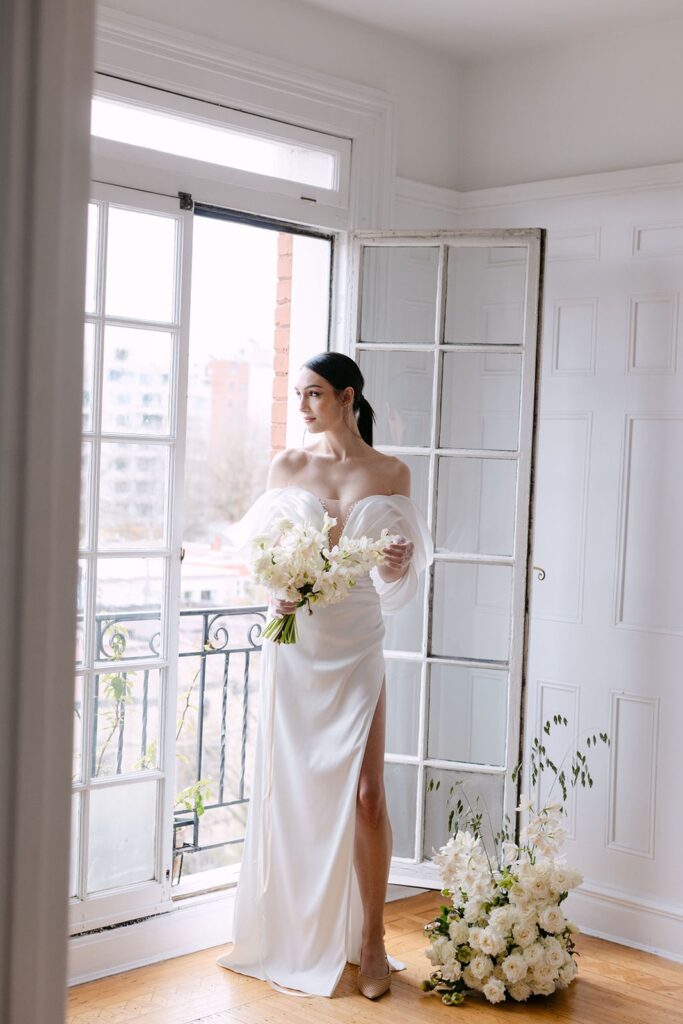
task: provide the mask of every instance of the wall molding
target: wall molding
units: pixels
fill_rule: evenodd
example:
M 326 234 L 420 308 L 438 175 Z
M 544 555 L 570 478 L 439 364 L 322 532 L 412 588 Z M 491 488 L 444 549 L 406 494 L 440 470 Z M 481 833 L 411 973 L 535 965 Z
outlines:
M 587 879 L 578 889 L 572 892 L 567 902 L 567 908 L 582 930 L 586 934 L 655 954 L 679 962 L 683 962 L 683 905 L 662 903 L 656 900 L 600 884 Z
M 136 922 L 69 938 L 68 943 L 68 985 L 72 986 L 214 947 L 222 946 L 232 942 L 233 920 L 236 885 L 221 890 L 202 893 L 177 901 L 172 910 Z M 420 888 L 400 883 L 388 885 L 387 903 L 426 891 L 423 884 Z
M 394 178 L 394 199 L 408 204 L 460 214 L 474 212 L 499 206 L 504 207 L 604 195 L 617 195 L 630 192 L 683 186 L 683 161 L 661 165 L 654 165 L 631 169 L 609 171 L 466 191 L 429 185 L 399 177 Z
M 645 633 L 673 636 L 683 636 L 683 629 L 660 625 L 646 625 L 628 622 L 624 618 L 624 601 L 626 578 L 626 562 L 628 539 L 628 522 L 632 475 L 633 435 L 634 424 L 639 421 L 656 422 L 683 422 L 683 415 L 676 413 L 654 413 L 627 413 L 624 419 L 621 452 L 621 463 L 619 487 L 617 502 L 617 540 L 615 556 L 613 608 L 613 624 L 619 629 Z
M 656 791 L 659 708 L 659 698 L 613 690 L 611 694 L 611 711 L 610 734 L 612 738 L 610 753 L 609 792 L 606 845 L 610 848 L 630 855 L 655 860 Z M 649 815 L 647 822 L 647 846 L 640 847 L 618 842 L 616 836 L 617 803 L 619 798 L 618 787 L 618 760 L 620 756 L 619 717 L 619 706 L 622 701 L 651 708 L 652 718 L 649 737 L 651 750 L 649 765 L 642 764 L 642 770 L 649 773 L 648 799 Z

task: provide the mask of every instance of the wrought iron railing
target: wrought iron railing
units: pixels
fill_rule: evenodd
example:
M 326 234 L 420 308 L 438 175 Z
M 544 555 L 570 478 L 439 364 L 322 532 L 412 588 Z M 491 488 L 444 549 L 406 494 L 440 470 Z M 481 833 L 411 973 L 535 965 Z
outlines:
M 189 689 L 179 684 L 179 696 L 196 696 L 196 729 L 193 771 L 184 773 L 187 784 L 176 797 L 173 844 L 174 853 L 173 884 L 179 884 L 185 856 L 241 843 L 245 835 L 228 837 L 218 842 L 202 842 L 202 817 L 205 812 L 248 804 L 245 792 L 249 714 L 253 685 L 253 657 L 260 652 L 260 639 L 268 608 L 264 606 L 183 609 L 180 613 L 179 681 L 183 675 L 183 664 L 189 659 L 198 660 Z M 95 646 L 101 670 L 93 679 L 93 720 L 95 732 L 91 769 L 93 775 L 100 774 L 101 746 L 98 742 L 98 712 L 102 699 L 117 705 L 111 737 L 115 737 L 116 747 L 112 767 L 117 775 L 124 770 L 124 747 L 127 704 L 139 703 L 139 764 L 145 766 L 156 755 L 149 740 L 150 676 L 156 668 L 140 665 L 140 659 L 159 657 L 161 629 L 159 612 L 130 612 L 97 614 Z M 218 751 L 211 752 L 218 766 L 216 799 L 204 800 L 204 791 L 209 787 L 203 775 L 207 759 L 205 744 L 207 717 L 207 696 L 211 690 L 220 696 Z M 239 715 L 239 728 L 231 730 L 238 746 L 236 774 L 229 785 L 226 777 L 229 749 L 229 734 L 231 722 L 230 683 L 235 687 L 235 668 L 243 658 L 239 676 L 240 702 L 234 713 Z M 110 695 L 101 699 L 101 680 L 112 677 L 112 669 L 124 688 L 127 674 L 142 675 L 141 694 L 136 697 L 118 701 Z M 188 699 L 176 733 L 177 739 L 185 724 Z M 133 661 L 137 663 L 128 670 L 125 663 Z

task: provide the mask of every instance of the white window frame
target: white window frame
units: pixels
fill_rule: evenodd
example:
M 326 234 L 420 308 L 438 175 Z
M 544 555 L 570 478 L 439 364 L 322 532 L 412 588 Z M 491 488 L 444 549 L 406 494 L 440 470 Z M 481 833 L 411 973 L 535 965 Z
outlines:
M 117 168 L 117 183 L 133 187 L 147 184 L 150 171 L 158 187 L 159 176 L 176 181 L 179 186 L 177 191 L 200 192 L 203 200 L 208 194 L 225 197 L 226 189 L 248 190 L 284 198 L 307 209 L 320 205 L 330 216 L 348 211 L 352 144 L 349 138 L 337 137 L 257 115 L 242 112 L 217 103 L 194 99 L 160 88 L 147 86 L 98 73 L 94 77 L 93 96 L 161 113 L 182 116 L 198 123 L 231 129 L 278 142 L 288 142 L 315 151 L 330 153 L 335 156 L 337 169 L 335 187 L 330 189 L 234 168 L 92 135 L 92 153 L 94 178 L 109 177 L 108 168 Z
M 81 434 L 93 444 L 87 535 L 78 557 L 87 562 L 89 577 L 98 557 L 95 529 L 99 494 L 99 451 L 102 439 L 165 445 L 169 447 L 169 473 L 167 484 L 170 499 L 167 543 L 162 547 L 111 551 L 109 558 L 153 556 L 164 560 L 162 642 L 159 657 L 108 663 L 97 658 L 92 627 L 96 617 L 95 589 L 90 578 L 85 609 L 85 659 L 74 668 L 83 680 L 83 730 L 81 738 L 82 777 L 73 783 L 72 792 L 78 795 L 81 807 L 78 834 L 78 888 L 83 897 L 69 897 L 70 935 L 138 918 L 172 910 L 173 828 L 175 797 L 175 741 L 179 636 L 173 613 L 177 611 L 179 599 L 183 484 L 186 431 L 187 364 L 189 345 L 191 265 L 193 213 L 180 209 L 178 200 L 117 187 L 92 184 L 90 201 L 169 217 L 177 222 L 175 281 L 175 304 L 171 321 L 158 324 L 148 323 L 150 329 L 161 329 L 176 337 L 172 368 L 168 433 L 158 437 L 101 430 L 102 392 L 100 370 L 105 325 L 110 324 L 139 324 L 137 320 L 106 315 L 104 305 L 106 234 L 100 221 L 98 236 L 97 299 L 96 310 L 84 313 L 84 322 L 95 325 L 96 337 L 93 375 L 95 395 L 95 416 L 89 429 Z M 163 706 L 158 739 L 159 761 L 157 768 L 94 780 L 88 774 L 92 751 L 93 712 L 91 682 L 95 676 L 106 672 L 113 663 L 132 673 L 146 668 L 160 672 L 160 702 Z M 156 808 L 153 878 L 87 894 L 89 800 L 94 789 L 155 781 L 160 787 Z
M 104 154 L 93 147 L 92 178 L 98 181 L 175 195 L 180 191 L 191 192 L 197 201 L 313 227 L 347 231 L 388 226 L 392 211 L 392 192 L 395 169 L 395 114 L 393 100 L 384 92 L 279 61 L 214 40 L 199 37 L 104 7 L 97 12 L 95 75 L 107 76 L 109 87 L 114 80 L 152 87 L 195 99 L 214 110 L 216 106 L 272 119 L 281 131 L 283 125 L 296 126 L 329 139 L 350 140 L 352 157 L 349 169 L 347 202 L 339 207 L 323 201 L 313 203 L 272 191 L 273 178 L 266 178 L 264 188 L 217 181 L 200 174 L 195 179 L 164 168 L 150 167 L 121 152 Z

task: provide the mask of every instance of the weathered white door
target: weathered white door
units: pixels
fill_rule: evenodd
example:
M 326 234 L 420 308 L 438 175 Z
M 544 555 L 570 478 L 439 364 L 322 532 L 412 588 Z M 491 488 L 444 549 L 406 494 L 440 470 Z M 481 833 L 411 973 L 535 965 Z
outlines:
M 412 467 L 412 494 L 428 520 L 435 542 L 435 560 L 410 605 L 386 620 L 388 719 L 385 777 L 394 835 L 393 881 L 423 885 L 440 884 L 430 855 L 447 837 L 447 800 L 451 784 L 462 780 L 470 800 L 483 799 L 497 831 L 505 814 L 514 811 L 516 792 L 508 777 L 519 756 L 529 543 L 529 519 L 536 384 L 538 319 L 543 231 L 535 230 L 359 233 L 355 238 L 354 354 L 366 377 L 366 392 L 377 413 L 376 447 L 398 455 Z

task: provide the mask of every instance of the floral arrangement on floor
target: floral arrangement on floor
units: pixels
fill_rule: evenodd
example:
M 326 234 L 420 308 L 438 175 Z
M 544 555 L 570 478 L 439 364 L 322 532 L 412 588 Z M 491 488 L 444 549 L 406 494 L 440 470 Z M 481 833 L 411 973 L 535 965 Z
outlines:
M 264 586 L 279 599 L 298 602 L 297 609 L 305 606 L 311 615 L 314 604 L 331 605 L 344 599 L 358 579 L 386 560 L 382 550 L 389 544 L 398 540 L 384 528 L 376 541 L 364 536 L 351 539 L 344 535 L 334 547 L 329 547 L 329 529 L 338 521 L 325 512 L 321 531 L 309 523 L 294 524 L 287 518 L 280 519 L 275 525 L 280 534 L 274 543 L 269 535 L 253 538 L 251 568 L 256 582 Z M 296 611 L 272 618 L 263 630 L 263 637 L 279 643 L 293 643 L 297 642 L 296 615 Z
M 469 992 L 481 992 L 491 1004 L 505 1001 L 507 994 L 515 1001 L 525 1001 L 532 995 L 550 995 L 557 989 L 566 988 L 577 974 L 573 939 L 579 928 L 566 918 L 562 905 L 571 890 L 580 884 L 583 876 L 559 854 L 567 834 L 564 824 L 567 793 L 577 785 L 593 787 L 585 750 L 576 750 L 567 770 L 551 761 L 543 741 L 537 737 L 532 741 L 529 780 L 533 789 L 542 773 L 549 770 L 555 777 L 547 797 L 557 784 L 563 799 L 536 808 L 531 800 L 522 796 L 517 812 L 527 817 L 516 844 L 509 834 L 509 818 L 501 831 L 492 836 L 487 850 L 482 832 L 483 814 L 470 804 L 463 792 L 449 816 L 450 839 L 434 856 L 444 883 L 442 894 L 450 899 L 450 905 L 441 906 L 439 916 L 424 927 L 431 943 L 425 953 L 435 970 L 422 984 L 423 991 L 439 993 L 445 1005 L 461 1005 Z M 594 748 L 599 742 L 610 745 L 606 732 L 586 739 L 585 748 Z M 556 714 L 551 724 L 567 727 L 567 719 Z M 519 764 L 511 774 L 515 784 L 522 770 Z M 548 720 L 542 731 L 549 736 L 552 726 Z M 449 799 L 461 784 L 451 787 Z M 429 789 L 440 787 L 431 779 Z

